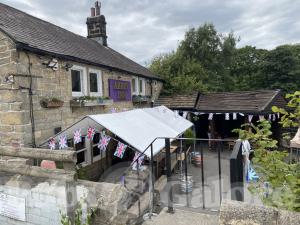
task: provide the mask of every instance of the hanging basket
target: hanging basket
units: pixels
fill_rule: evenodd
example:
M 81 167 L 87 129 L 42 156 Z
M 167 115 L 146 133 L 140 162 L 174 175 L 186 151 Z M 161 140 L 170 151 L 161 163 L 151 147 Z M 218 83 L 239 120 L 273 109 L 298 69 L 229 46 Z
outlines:
M 63 106 L 64 104 L 64 102 L 59 100 L 51 100 L 43 99 L 45 100 L 41 100 L 40 103 L 43 108 L 59 108 Z

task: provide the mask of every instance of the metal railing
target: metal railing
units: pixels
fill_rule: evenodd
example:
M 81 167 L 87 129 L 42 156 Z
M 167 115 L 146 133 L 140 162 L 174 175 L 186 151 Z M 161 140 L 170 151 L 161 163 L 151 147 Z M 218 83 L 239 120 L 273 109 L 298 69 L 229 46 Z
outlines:
M 165 139 L 165 154 L 164 158 L 165 164 L 165 172 L 167 179 L 167 187 L 166 187 L 168 198 L 167 207 L 168 205 L 168 212 L 172 213 L 174 209 L 173 191 L 172 184 L 172 171 L 174 168 L 171 164 L 171 142 L 180 141 L 179 152 L 178 154 L 184 155 L 184 167 L 181 166 L 182 175 L 185 180 L 186 189 L 188 189 L 188 159 L 190 154 L 193 154 L 195 156 L 196 153 L 200 155 L 201 161 L 200 167 L 201 171 L 201 190 L 201 196 L 200 203 L 202 209 L 206 209 L 205 178 L 205 171 L 204 166 L 205 162 L 204 155 L 204 143 L 210 143 L 214 148 L 214 150 L 217 156 L 217 178 L 219 193 L 218 192 L 220 205 L 223 197 L 222 194 L 222 175 L 223 171 L 222 170 L 221 153 L 224 149 L 224 144 L 228 142 L 234 142 L 237 140 L 231 139 L 213 139 L 191 138 L 178 138 L 162 137 L 158 137 L 142 152 L 140 156 L 150 149 L 151 155 L 149 166 L 149 185 L 150 202 L 149 215 L 151 217 L 154 206 L 155 192 L 154 188 L 155 180 L 159 177 L 155 177 L 155 168 L 158 169 L 158 162 L 155 162 L 154 158 L 155 158 L 153 151 L 153 143 L 158 140 Z M 240 157 L 240 145 L 236 145 L 232 153 L 231 158 L 235 154 Z M 126 186 L 126 174 L 130 171 L 131 167 L 128 167 L 123 174 L 124 185 Z M 181 143 L 185 141 L 192 141 L 193 145 L 189 148 Z M 236 171 L 228 169 L 231 178 L 237 175 L 231 175 Z M 188 196 L 189 194 L 187 190 L 185 193 L 187 197 L 187 206 L 189 206 Z M 235 158 L 236 162 L 239 162 L 243 163 L 241 158 Z M 231 182 L 236 182 L 236 179 L 229 180 L 231 188 L 232 186 Z M 132 163 L 138 162 L 139 158 L 138 156 Z M 137 169 L 137 174 L 139 174 L 139 166 Z M 243 175 L 243 168 L 241 168 L 242 173 Z M 176 159 L 177 161 L 177 154 Z M 230 167 L 231 169 L 231 162 Z

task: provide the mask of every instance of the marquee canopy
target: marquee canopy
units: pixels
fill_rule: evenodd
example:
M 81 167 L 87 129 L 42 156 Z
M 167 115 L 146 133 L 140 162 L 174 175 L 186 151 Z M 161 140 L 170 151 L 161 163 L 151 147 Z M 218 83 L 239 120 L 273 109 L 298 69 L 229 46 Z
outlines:
M 160 107 L 151 108 L 137 109 L 124 112 L 107 114 L 89 115 L 85 117 L 73 125 L 57 134 L 54 138 L 63 134 L 67 136 L 68 139 L 72 138 L 74 130 L 82 129 L 83 136 L 89 126 L 94 127 L 98 130 L 102 130 L 104 128 L 110 131 L 139 152 L 144 152 L 148 148 L 144 155 L 151 156 L 151 150 L 149 146 L 153 141 L 153 155 L 155 155 L 165 147 L 165 139 L 160 139 L 154 140 L 159 137 L 174 138 L 179 136 L 192 126 L 193 124 L 176 113 L 164 106 L 158 106 Z M 46 141 L 42 146 L 46 145 L 48 141 Z

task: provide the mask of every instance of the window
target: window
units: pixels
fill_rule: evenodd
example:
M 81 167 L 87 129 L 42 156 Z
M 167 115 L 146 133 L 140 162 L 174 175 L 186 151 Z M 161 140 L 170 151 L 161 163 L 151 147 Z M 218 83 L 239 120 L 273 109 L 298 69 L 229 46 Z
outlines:
M 79 143 L 74 146 L 75 150 L 77 154 L 77 164 L 81 164 L 88 163 L 87 160 L 87 154 L 86 141 L 85 137 L 82 137 L 82 142 Z
M 132 81 L 132 93 L 134 94 L 138 93 L 137 92 L 136 82 L 137 78 L 133 78 Z
M 101 153 L 99 147 L 98 149 L 98 144 L 100 140 L 100 133 L 96 133 L 94 136 L 92 146 L 93 161 L 96 161 L 101 159 Z M 105 157 L 105 153 L 102 152 L 102 158 Z
M 145 79 L 141 79 L 140 77 L 139 82 L 139 94 L 141 95 L 145 95 Z
M 93 96 L 102 96 L 102 80 L 101 71 L 95 70 L 90 69 L 89 72 L 89 87 L 90 95 Z
M 76 70 L 72 70 L 72 92 L 80 92 L 82 91 L 81 72 Z
M 85 69 L 84 67 L 74 66 L 73 65 L 71 72 L 72 90 L 72 95 L 76 97 L 86 95 L 86 90 L 85 86 L 86 82 Z
M 145 95 L 145 79 L 136 77 L 135 77 L 133 78 L 132 79 L 132 91 L 133 95 Z

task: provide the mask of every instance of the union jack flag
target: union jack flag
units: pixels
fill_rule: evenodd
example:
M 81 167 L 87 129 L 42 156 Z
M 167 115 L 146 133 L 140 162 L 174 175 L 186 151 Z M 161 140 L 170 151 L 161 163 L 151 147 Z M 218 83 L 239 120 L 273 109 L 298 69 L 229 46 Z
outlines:
M 78 144 L 78 143 L 82 142 L 81 136 L 82 137 L 81 133 L 81 129 L 77 129 L 79 130 L 74 131 L 74 144 Z
M 59 149 L 63 149 L 68 147 L 67 143 L 67 139 L 66 135 L 63 135 L 59 137 Z
M 56 142 L 54 138 L 51 138 L 48 144 L 49 148 L 52 150 L 54 150 L 56 147 Z
M 93 139 L 93 138 L 95 134 L 95 128 L 89 127 L 87 131 L 87 139 L 89 139 L 89 140 Z
M 112 138 L 107 135 L 103 134 L 101 134 L 101 138 L 98 144 L 98 148 L 102 151 L 105 151 L 107 147 L 107 146 L 109 143 L 111 139 Z
M 141 153 L 137 152 L 135 152 L 135 154 L 132 165 L 132 169 L 136 170 L 138 168 L 136 167 L 141 167 L 142 164 L 144 160 L 145 155 L 141 155 Z
M 114 154 L 114 156 L 116 156 L 120 158 L 123 158 L 125 151 L 127 147 L 128 146 L 120 142 L 118 142 L 118 145 L 116 150 Z

